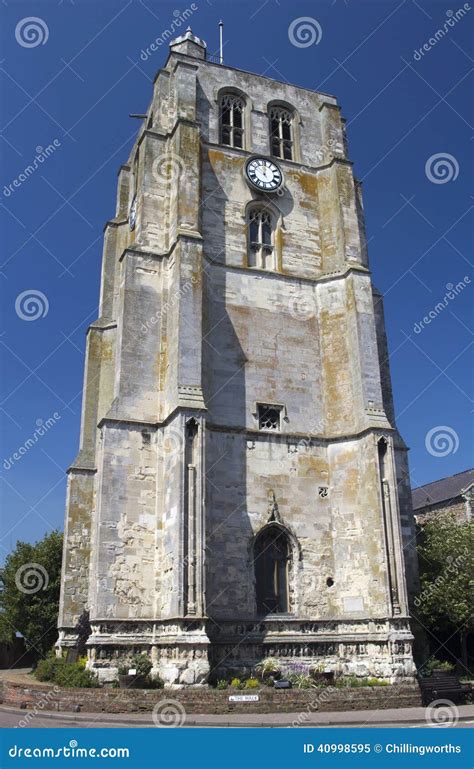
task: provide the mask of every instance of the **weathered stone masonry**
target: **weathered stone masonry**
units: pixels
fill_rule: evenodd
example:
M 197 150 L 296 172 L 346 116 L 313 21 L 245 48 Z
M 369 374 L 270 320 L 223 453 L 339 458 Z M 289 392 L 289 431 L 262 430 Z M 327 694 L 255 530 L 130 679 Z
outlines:
M 152 102 L 128 161 L 119 172 L 116 216 L 105 229 L 100 316 L 88 331 L 80 452 L 69 472 L 58 648 L 75 645 L 77 619 L 85 608 L 90 614 L 89 664 L 105 681 L 115 677 L 119 661 L 134 651 L 150 652 L 156 670 L 170 683 L 199 684 L 209 675 L 250 667 L 266 655 L 307 664 L 320 663 L 336 671 L 393 678 L 413 675 L 407 589 L 416 587 L 416 563 L 406 448 L 395 427 L 381 295 L 370 284 L 360 191 L 348 159 L 343 121 L 335 98 L 207 61 L 204 43 L 189 32 L 171 43 L 167 63 L 156 77 Z M 285 177 L 282 195 L 254 192 L 244 180 L 243 165 L 251 154 L 270 157 L 268 113 L 274 103 L 292 109 L 294 160 L 277 159 Z M 257 605 L 256 547 L 261 533 L 277 532 L 288 552 L 279 562 L 283 611 L 260 612 Z M 255 203 L 265 206 L 273 223 L 273 270 L 249 266 L 247 211 Z M 242 149 L 220 143 L 219 101 L 225 89 L 242 97 L 245 107 Z M 259 404 L 275 404 L 281 416 L 278 431 L 259 429 Z

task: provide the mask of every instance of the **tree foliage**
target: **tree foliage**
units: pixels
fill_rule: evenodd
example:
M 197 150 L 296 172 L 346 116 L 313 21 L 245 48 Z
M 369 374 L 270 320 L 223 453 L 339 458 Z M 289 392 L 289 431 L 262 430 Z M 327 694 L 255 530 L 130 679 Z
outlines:
M 63 535 L 58 531 L 53 531 L 35 544 L 18 541 L 13 552 L 7 556 L 2 575 L 3 586 L 0 595 L 0 641 L 12 641 L 17 631 L 24 636 L 27 649 L 32 650 L 38 657 L 43 656 L 51 649 L 57 637 L 57 622 L 59 602 Z
M 447 632 L 451 635 L 458 633 L 463 640 L 473 630 L 472 600 L 474 587 L 474 523 L 468 522 L 461 524 L 457 523 L 453 516 L 445 515 L 425 525 L 420 535 L 418 549 L 421 589 L 414 602 L 415 608 L 414 614 L 419 617 L 425 626 L 434 633 L 439 632 Z

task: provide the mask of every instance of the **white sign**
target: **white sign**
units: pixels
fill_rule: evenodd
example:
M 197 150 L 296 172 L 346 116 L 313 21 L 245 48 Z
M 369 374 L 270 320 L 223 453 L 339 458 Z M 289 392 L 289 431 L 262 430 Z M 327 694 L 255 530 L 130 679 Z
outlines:
M 229 698 L 229 702 L 255 702 L 259 701 L 259 695 L 230 695 Z
M 137 673 L 136 669 L 129 669 L 128 671 L 128 675 L 136 675 Z

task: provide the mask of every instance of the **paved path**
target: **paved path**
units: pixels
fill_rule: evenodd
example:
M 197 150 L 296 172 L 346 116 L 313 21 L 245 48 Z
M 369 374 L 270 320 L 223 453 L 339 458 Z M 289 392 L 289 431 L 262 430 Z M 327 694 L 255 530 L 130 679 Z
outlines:
M 280 713 L 276 714 L 188 715 L 184 723 L 185 727 L 291 727 L 295 721 L 303 728 L 334 727 L 418 727 L 441 728 L 440 725 L 427 723 L 425 708 L 402 708 L 373 711 L 361 711 L 310 713 L 304 721 L 299 713 L 288 714 Z M 85 714 L 40 712 L 36 715 L 30 710 L 23 710 L 1 706 L 0 711 L 0 727 L 25 727 L 39 728 L 56 727 L 79 728 L 103 727 L 110 728 L 155 728 L 151 713 L 111 714 Z M 474 705 L 464 705 L 457 708 L 459 719 L 455 725 L 459 728 L 474 728 Z
M 32 668 L 28 667 L 29 668 L 16 668 L 0 669 L 0 680 L 8 680 L 12 681 L 16 683 L 31 683 L 36 681 L 32 676 Z

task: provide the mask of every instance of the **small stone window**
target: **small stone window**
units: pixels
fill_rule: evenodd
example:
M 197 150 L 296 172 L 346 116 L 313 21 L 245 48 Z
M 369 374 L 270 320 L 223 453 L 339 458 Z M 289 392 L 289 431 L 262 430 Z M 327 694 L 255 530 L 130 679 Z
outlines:
M 280 431 L 281 425 L 281 413 L 282 409 L 281 407 L 267 404 L 259 404 L 257 405 L 259 429 L 269 431 Z
M 237 95 L 227 93 L 222 96 L 220 102 L 220 140 L 222 144 L 233 147 L 239 148 L 243 148 L 244 126 L 244 115 L 245 103 L 243 98 Z
M 269 270 L 274 269 L 273 223 L 272 216 L 269 211 L 262 207 L 252 207 L 248 216 L 248 256 L 249 266 Z
M 294 160 L 293 123 L 293 116 L 290 110 L 280 107 L 271 107 L 269 118 L 270 132 L 270 145 L 272 155 L 279 158 L 290 160 Z

